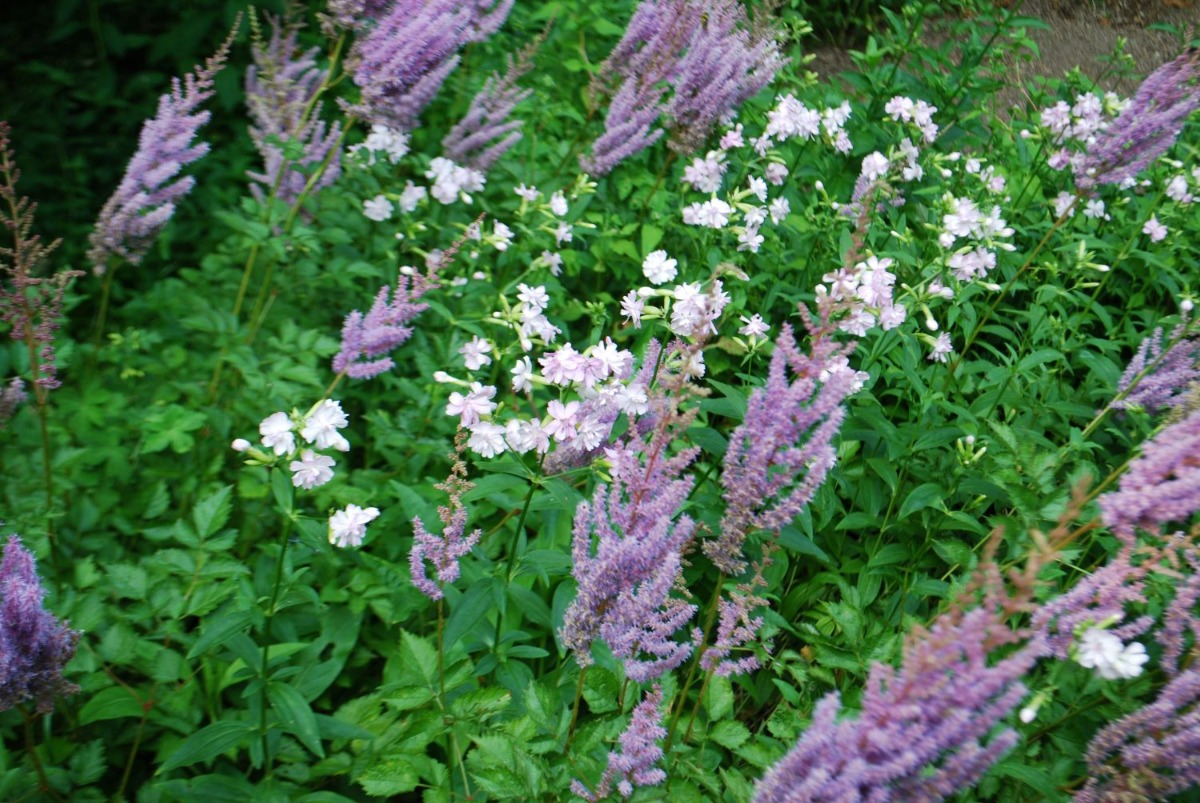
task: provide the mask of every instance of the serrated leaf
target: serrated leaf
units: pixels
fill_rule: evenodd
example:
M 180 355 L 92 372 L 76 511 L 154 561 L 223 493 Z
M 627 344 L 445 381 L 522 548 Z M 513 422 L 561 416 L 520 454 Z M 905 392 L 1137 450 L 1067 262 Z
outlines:
M 209 761 L 237 746 L 255 732 L 255 726 L 248 722 L 238 721 L 218 721 L 202 728 L 185 739 L 175 751 L 157 770 L 158 775 L 177 768 Z
M 192 519 L 196 531 L 202 540 L 213 535 L 223 527 L 227 521 L 230 514 L 230 497 L 234 486 L 226 485 L 213 494 L 198 502 L 193 510 Z
M 401 657 L 402 665 L 416 671 L 421 678 L 431 687 L 437 677 L 438 666 L 437 651 L 429 640 L 406 631 L 401 631 Z
M 368 795 L 379 797 L 389 797 L 409 792 L 416 788 L 420 781 L 420 775 L 416 766 L 409 758 L 401 754 L 393 754 L 371 762 L 367 770 L 355 779 Z
M 730 679 L 726 676 L 714 675 L 709 684 L 705 700 L 705 706 L 711 721 L 718 721 L 732 714 L 734 698 Z
M 711 740 L 729 749 L 736 749 L 749 740 L 751 734 L 748 728 L 740 722 L 733 720 L 722 720 L 714 725 L 708 735 Z
M 585 677 L 582 695 L 592 713 L 603 713 L 618 710 L 618 700 L 620 689 L 620 683 L 615 675 L 609 670 L 599 667 L 590 667 Z
M 249 610 L 228 611 L 208 619 L 200 636 L 188 652 L 187 658 L 191 659 L 227 642 L 231 637 L 246 630 L 256 618 L 256 612 Z
M 480 583 L 471 586 L 456 602 L 446 623 L 443 638 L 446 645 L 458 644 L 463 637 L 474 628 L 487 622 L 486 615 L 491 606 L 491 590 L 488 585 Z

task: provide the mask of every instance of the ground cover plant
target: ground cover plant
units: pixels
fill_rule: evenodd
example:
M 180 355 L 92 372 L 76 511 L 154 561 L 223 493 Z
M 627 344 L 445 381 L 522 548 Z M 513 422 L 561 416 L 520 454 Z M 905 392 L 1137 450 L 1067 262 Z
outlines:
M 1179 32 L 1179 53 L 1123 99 L 1075 74 L 1031 83 L 1027 108 L 1001 111 L 994 100 L 1039 22 L 981 2 L 887 7 L 842 87 L 819 81 L 804 69 L 808 24 L 796 4 L 706 0 L 491 2 L 334 0 L 227 12 L 223 30 L 142 116 L 140 138 L 110 145 L 127 166 L 83 242 L 60 243 L 20 184 L 17 118 L 0 126 L 0 318 L 10 338 L 1 353 L 0 796 L 7 800 L 1069 800 L 1169 799 L 1200 781 L 1196 605 L 1200 594 L 1200 334 L 1196 326 L 1199 60 L 1190 32 Z M 256 163 L 222 159 L 217 114 L 237 114 Z M 920 44 L 929 26 L 944 28 L 944 49 Z

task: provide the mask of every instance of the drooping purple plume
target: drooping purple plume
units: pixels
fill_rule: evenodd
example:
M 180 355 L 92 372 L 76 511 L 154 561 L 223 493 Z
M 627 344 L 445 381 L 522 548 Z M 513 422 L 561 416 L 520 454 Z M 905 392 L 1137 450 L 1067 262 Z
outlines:
M 0 711 L 9 709 L 27 699 L 33 699 L 40 714 L 53 711 L 55 697 L 76 692 L 79 688 L 62 677 L 64 665 L 74 656 L 79 634 L 67 627 L 43 607 L 44 590 L 37 574 L 34 557 L 23 545 L 19 537 L 12 534 L 6 544 L 0 569 Z
M 753 611 L 768 605 L 767 600 L 757 594 L 757 589 L 767 587 L 762 573 L 771 560 L 765 555 L 757 565 L 750 581 L 738 584 L 728 597 L 720 598 L 717 637 L 713 644 L 705 649 L 700 658 L 700 665 L 705 671 L 712 670 L 717 676 L 732 676 L 751 673 L 760 666 L 758 656 L 752 652 L 736 659 L 730 657 L 735 650 L 745 649 L 748 645 L 758 642 L 758 632 L 764 624 L 764 616 L 753 616 Z
M 742 552 L 746 537 L 755 530 L 777 531 L 791 521 L 813 497 L 837 459 L 832 443 L 846 412 L 842 403 L 852 390 L 854 371 L 829 372 L 832 358 L 846 353 L 850 349 L 833 341 L 828 323 L 815 324 L 806 317 L 811 337 L 810 353 L 801 354 L 789 325 L 783 325 L 769 366 L 767 384 L 751 393 L 743 423 L 732 433 L 725 455 L 721 480 L 726 506 L 718 538 L 703 542 L 704 553 L 727 575 L 736 576 L 747 568 Z M 824 382 L 819 378 L 823 371 L 828 373 Z
M 695 521 L 679 513 L 695 480 L 683 474 L 699 452 L 695 446 L 670 455 L 669 448 L 693 420 L 698 408 L 681 411 L 679 402 L 692 392 L 684 374 L 668 374 L 650 395 L 652 429 L 647 440 L 634 425 L 623 443 L 608 452 L 614 478 L 611 487 L 598 486 L 591 502 L 579 504 L 573 524 L 573 574 L 578 586 L 577 595 L 565 612 L 560 638 L 582 666 L 591 664 L 590 645 L 600 637 L 624 663 L 628 678 L 644 681 L 657 677 L 682 663 L 690 654 L 694 645 L 671 638 L 694 614 L 695 606 L 671 595 L 679 576 L 682 552 L 694 534 Z
M 437 93 L 445 79 L 459 63 L 458 49 L 471 37 L 474 8 L 457 0 L 432 0 L 424 3 L 396 2 L 354 46 L 349 55 L 346 66 L 353 71 L 353 81 L 361 90 L 360 103 L 346 106 L 347 112 L 371 122 L 406 131 L 416 128 L 419 115 Z
M 656 684 L 654 688 L 633 711 L 629 725 L 619 738 L 621 748 L 620 752 L 610 752 L 608 764 L 599 784 L 593 793 L 577 780 L 573 780 L 571 786 L 573 793 L 589 801 L 602 800 L 611 794 L 614 779 L 618 792 L 625 798 L 631 797 L 635 787 L 654 786 L 666 780 L 667 773 L 656 765 L 663 757 L 663 751 L 658 742 L 667 736 L 667 731 L 662 725 L 662 714 L 660 709 L 663 698 L 662 687 Z
M 465 534 L 467 511 L 461 496 L 472 488 L 473 484 L 466 479 L 467 469 L 463 457 L 466 441 L 465 433 L 460 430 L 456 443 L 456 450 L 451 472 L 446 481 L 433 486 L 449 495 L 448 504 L 438 507 L 438 515 L 444 526 L 440 537 L 429 532 L 419 517 L 413 517 L 414 543 L 410 553 L 410 569 L 414 586 L 431 599 L 437 600 L 443 597 L 442 585 L 455 582 L 460 574 L 459 560 L 471 551 L 483 534 L 478 528 L 469 535 Z M 432 564 L 437 576 L 436 583 L 427 576 L 426 562 Z
M 320 104 L 309 108 L 322 83 L 322 71 L 317 64 L 318 47 L 301 53 L 297 39 L 300 27 L 294 21 L 266 15 L 272 30 L 268 42 L 257 42 L 252 49 L 255 64 L 246 70 L 246 100 L 254 124 L 250 130 L 252 140 L 264 160 L 264 172 L 247 174 L 253 181 L 251 191 L 260 202 L 278 185 L 276 196 L 290 205 L 300 197 L 310 174 L 330 159 L 311 191 L 316 191 L 332 184 L 340 173 L 340 123 L 327 126 L 320 118 Z M 303 148 L 302 158 L 288 163 L 282 177 L 285 159 L 282 147 L 273 140 L 284 142 L 297 140 Z
M 199 128 L 209 121 L 211 114 L 199 107 L 214 94 L 213 79 L 222 67 L 238 27 L 236 22 L 227 39 L 203 67 L 179 80 L 173 78 L 172 91 L 160 98 L 156 115 L 143 123 L 137 151 L 129 163 L 122 181 L 102 209 L 90 238 L 89 259 L 97 276 L 106 272 L 109 258 L 115 254 L 135 265 L 139 263 L 173 214 L 176 202 L 189 193 L 196 181 L 192 176 L 177 177 L 183 167 L 202 158 L 211 149 L 207 143 L 195 142 Z
M 1092 739 L 1087 752 L 1089 782 L 1072 798 L 1080 803 L 1101 803 L 1105 801 L 1164 800 L 1200 783 L 1200 763 L 1195 759 L 1200 752 L 1200 670 L 1191 668 L 1175 676 L 1159 693 L 1155 701 L 1106 726 Z
M 581 158 L 581 165 L 590 173 L 603 176 L 622 160 L 652 144 L 669 130 L 672 149 L 688 154 L 702 146 L 719 120 L 768 84 L 785 61 L 780 57 L 771 28 L 750 24 L 742 4 L 733 0 L 642 0 L 621 39 L 602 66 L 597 85 L 613 97 L 606 117 L 605 132 L 593 145 L 591 155 Z M 662 128 L 652 128 L 661 119 Z
M 515 107 L 531 94 L 530 90 L 520 88 L 516 82 L 532 65 L 531 57 L 514 61 L 510 58 L 504 77 L 494 74 L 488 78 L 483 88 L 474 98 L 466 114 L 448 133 L 442 141 L 443 153 L 454 162 L 486 173 L 496 161 L 521 138 L 522 121 L 510 119 Z
M 410 323 L 429 306 L 418 301 L 431 286 L 430 279 L 418 272 L 412 277 L 399 275 L 396 289 L 389 302 L 390 286 L 380 288 L 371 308 L 365 316 L 356 309 L 346 316 L 342 332 L 341 348 L 332 361 L 333 370 L 356 379 L 370 379 L 391 370 L 395 364 L 389 353 L 410 339 L 413 331 Z
M 1081 190 L 1092 190 L 1101 184 L 1118 184 L 1135 176 L 1170 148 L 1177 138 L 1191 113 L 1200 107 L 1200 51 L 1190 49 L 1151 74 L 1141 85 L 1125 110 L 1105 130 L 1098 134 L 1075 169 L 1076 184 Z
M 994 660 L 995 654 L 1023 640 L 1026 634 L 1011 629 L 1006 622 L 1009 611 L 1027 601 L 1010 597 L 990 556 L 976 582 L 984 597 L 980 606 L 964 611 L 967 597 L 939 617 L 928 630 L 917 628 L 906 641 L 899 670 L 877 663 L 871 667 L 858 716 L 838 719 L 842 704 L 836 691 L 822 699 L 815 708 L 812 722 L 791 752 L 769 770 L 756 788 L 754 803 L 790 803 L 794 801 L 895 801 L 940 800 L 977 782 L 984 772 L 1018 742 L 1016 732 L 1008 728 L 994 733 L 998 724 L 1018 705 L 1027 692 L 1019 679 L 1033 667 L 1040 650 L 1037 638 Z
M 1160 329 L 1156 329 L 1152 335 L 1144 339 L 1122 376 L 1118 386 L 1118 393 L 1126 395 L 1111 405 L 1117 409 L 1127 409 L 1135 405 L 1143 408 L 1152 414 L 1166 408 L 1174 408 L 1184 401 L 1190 385 L 1200 378 L 1200 339 L 1193 337 L 1179 339 L 1184 332 L 1184 325 L 1180 324 L 1171 334 L 1169 341 L 1178 341 L 1163 354 Z M 1142 375 L 1152 365 L 1152 370 Z
M 1192 411 L 1186 418 L 1163 429 L 1143 446 L 1142 454 L 1133 461 L 1120 480 L 1118 490 L 1101 497 L 1099 501 L 1103 522 L 1128 545 L 1135 542 L 1137 528 L 1157 533 L 1162 526 L 1172 522 L 1185 522 L 1200 509 L 1200 462 L 1196 457 L 1200 452 L 1200 411 Z

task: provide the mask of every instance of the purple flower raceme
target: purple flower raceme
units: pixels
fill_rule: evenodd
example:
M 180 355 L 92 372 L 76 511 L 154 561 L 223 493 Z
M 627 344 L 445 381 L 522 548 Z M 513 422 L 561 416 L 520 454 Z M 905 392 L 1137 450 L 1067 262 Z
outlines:
M 764 622 L 764 616 L 752 616 L 752 611 L 767 606 L 768 600 L 757 595 L 757 589 L 767 587 L 762 573 L 771 560 L 764 554 L 749 582 L 738 584 L 735 590 L 719 601 L 719 616 L 716 641 L 705 649 L 700 658 L 700 665 L 705 671 L 712 670 L 717 676 L 732 676 L 751 673 L 761 665 L 757 654 L 749 654 L 736 659 L 730 657 L 734 650 L 744 649 L 749 645 L 758 641 L 758 632 Z
M 252 49 L 255 64 L 247 69 L 245 85 L 247 102 L 254 125 L 250 128 L 251 138 L 265 161 L 263 173 L 248 173 L 252 180 L 251 191 L 260 202 L 277 186 L 276 196 L 290 205 L 300 197 L 312 172 L 329 160 L 311 191 L 331 185 L 340 173 L 340 124 L 329 126 L 319 119 L 320 104 L 309 108 L 322 83 L 322 72 L 316 62 L 318 47 L 301 53 L 297 40 L 300 25 L 268 15 L 272 35 L 267 42 L 257 41 Z M 281 143 L 296 140 L 303 147 L 303 156 L 297 160 L 286 160 Z
M 428 277 L 418 273 L 411 277 L 399 275 L 395 293 L 387 285 L 380 289 L 369 311 L 364 315 L 356 309 L 347 315 L 342 330 L 341 348 L 332 361 L 333 370 L 356 379 L 370 379 L 391 370 L 395 364 L 389 353 L 412 337 L 413 329 L 409 324 L 429 305 L 417 302 L 432 285 Z
M 7 541 L 0 566 L 0 711 L 7 710 L 27 699 L 33 699 L 40 714 L 53 711 L 55 696 L 75 693 L 79 688 L 63 678 L 62 673 L 65 665 L 74 655 L 79 634 L 67 627 L 43 607 L 44 590 L 37 574 L 34 557 L 23 545 L 19 537 L 13 534 Z
M 571 792 L 589 801 L 598 801 L 611 794 L 613 781 L 617 781 L 617 790 L 625 799 L 632 795 L 635 787 L 652 786 L 662 783 L 667 777 L 666 772 L 655 765 L 663 758 L 663 750 L 657 743 L 668 735 L 662 724 L 661 706 L 663 694 L 661 686 L 656 684 L 652 692 L 634 709 L 629 725 L 619 738 L 621 752 L 610 752 L 607 767 L 595 791 L 591 793 L 579 780 L 572 780 Z
M 1163 647 L 1163 652 L 1159 665 L 1163 672 L 1172 678 L 1184 671 L 1185 645 L 1185 634 L 1190 632 L 1193 649 L 1200 649 L 1200 617 L 1196 616 L 1200 604 L 1200 552 L 1193 546 L 1184 552 L 1184 559 L 1190 571 L 1176 588 L 1175 595 L 1162 617 L 1163 626 L 1155 635 L 1156 639 Z
M 684 374 L 668 374 L 650 395 L 652 429 L 647 442 L 634 424 L 623 443 L 608 451 L 613 477 L 612 486 L 598 486 L 590 503 L 582 502 L 576 510 L 573 533 L 573 574 L 578 585 L 577 595 L 565 612 L 560 638 L 582 667 L 591 664 L 590 647 L 597 638 L 604 640 L 625 666 L 627 677 L 639 682 L 650 680 L 678 666 L 691 655 L 692 643 L 675 641 L 672 636 L 694 615 L 695 606 L 671 595 L 680 575 L 683 550 L 692 538 L 696 526 L 688 515 L 678 515 L 695 481 L 683 474 L 700 450 L 694 446 L 669 456 L 669 446 L 694 419 L 698 408 L 680 411 L 680 401 L 694 393 Z
M 1087 752 L 1089 781 L 1073 798 L 1080 803 L 1099 803 L 1106 801 L 1161 800 L 1184 791 L 1200 782 L 1200 763 L 1195 759 L 1200 750 L 1200 670 L 1192 668 L 1178 674 L 1162 689 L 1154 702 L 1106 726 L 1092 739 Z
M 137 265 L 174 213 L 176 202 L 192 190 L 196 180 L 190 176 L 176 178 L 183 167 L 202 158 L 210 149 L 207 143 L 194 143 L 197 132 L 210 118 L 210 112 L 200 110 L 201 105 L 213 95 L 213 79 L 223 66 L 238 26 L 236 22 L 227 39 L 203 67 L 186 76 L 182 82 L 174 78 L 171 92 L 160 97 L 157 114 L 143 124 L 137 151 L 129 163 L 122 181 L 102 209 L 89 241 L 91 245 L 88 255 L 96 275 L 105 274 L 110 256 L 117 255 Z
M 466 40 L 473 16 L 471 9 L 454 0 L 432 0 L 415 6 L 409 2 L 396 2 L 368 33 L 356 42 L 347 59 L 347 67 L 353 70 L 353 81 L 361 90 L 360 103 L 346 106 L 349 113 L 374 123 L 408 131 L 416 126 L 419 115 L 437 93 L 445 79 L 459 63 L 458 50 Z
M 507 71 L 503 77 L 495 74 L 488 78 L 483 88 L 474 98 L 466 114 L 450 131 L 442 141 L 443 152 L 454 162 L 486 173 L 495 162 L 521 138 L 522 121 L 509 119 L 515 107 L 530 95 L 532 91 L 518 87 L 516 82 L 532 65 L 531 54 L 514 61 L 510 58 Z
M 766 385 L 751 393 L 743 423 L 732 434 L 725 454 L 721 481 L 727 506 L 717 539 L 704 541 L 703 552 L 727 575 L 739 575 L 747 566 L 742 554 L 746 537 L 755 530 L 778 531 L 800 512 L 819 488 L 837 458 L 832 442 L 846 413 L 843 404 L 855 381 L 853 370 L 830 372 L 824 382 L 818 378 L 832 367 L 833 358 L 846 354 L 851 347 L 835 343 L 827 320 L 815 323 L 804 313 L 812 339 L 809 355 L 801 354 L 789 325 L 782 325 L 771 361 Z
M 1006 620 L 1011 611 L 1027 607 L 1027 589 L 1012 597 L 989 554 L 972 585 L 983 592 L 982 604 L 965 611 L 975 593 L 969 589 L 954 607 L 939 617 L 928 630 L 918 627 L 907 640 L 899 670 L 878 663 L 871 666 L 858 717 L 837 719 L 842 706 L 836 691 L 817 703 L 811 724 L 792 751 L 769 770 L 756 788 L 755 803 L 790 803 L 794 801 L 936 801 L 977 782 L 984 772 L 1018 741 L 1016 731 L 995 729 L 1027 693 L 1019 679 L 1033 667 L 1042 646 L 1037 638 L 995 658 L 1028 635 L 1010 628 Z
M 1134 543 L 1138 528 L 1156 533 L 1169 522 L 1187 522 L 1200 508 L 1200 421 L 1200 410 L 1196 410 L 1180 421 L 1164 428 L 1143 446 L 1143 452 L 1121 477 L 1117 491 L 1105 495 L 1099 500 L 1103 522 L 1128 545 Z
M 1200 107 L 1200 51 L 1189 49 L 1148 76 L 1124 110 L 1105 130 L 1098 134 L 1075 169 L 1076 184 L 1081 189 L 1089 191 L 1102 184 L 1119 184 L 1133 177 L 1168 150 L 1177 138 L 1191 113 Z
M 703 145 L 718 120 L 768 84 L 785 61 L 780 57 L 771 28 L 749 23 L 743 5 L 735 0 L 642 0 L 621 39 L 601 68 L 600 81 L 612 95 L 604 133 L 593 145 L 592 154 L 581 159 L 582 168 L 595 175 L 604 175 L 623 159 L 653 144 L 665 131 L 651 128 L 661 117 L 671 134 L 671 148 L 689 154 Z
M 1172 333 L 1168 341 L 1177 341 L 1163 354 L 1161 341 L 1162 331 L 1158 329 L 1144 340 L 1123 374 L 1117 389 L 1124 397 L 1112 402 L 1115 409 L 1127 409 L 1134 406 L 1142 407 L 1152 414 L 1167 408 L 1178 407 L 1186 398 L 1186 392 L 1200 377 L 1200 339 L 1193 337 L 1182 337 L 1186 328 L 1181 324 Z M 1148 366 L 1154 367 L 1146 374 Z
M 410 553 L 410 567 L 414 586 L 431 599 L 438 600 L 444 596 L 440 585 L 454 582 L 460 575 L 459 559 L 469 553 L 483 535 L 479 529 L 465 536 L 467 512 L 460 497 L 474 486 L 466 479 L 467 469 L 462 455 L 466 447 L 466 435 L 461 429 L 456 441 L 456 451 L 450 475 L 444 483 L 439 483 L 434 487 L 448 494 L 449 504 L 438 507 L 438 515 L 444 526 L 440 537 L 429 532 L 419 517 L 413 517 L 414 543 Z M 426 561 L 433 565 L 437 575 L 437 583 L 428 578 L 426 568 Z

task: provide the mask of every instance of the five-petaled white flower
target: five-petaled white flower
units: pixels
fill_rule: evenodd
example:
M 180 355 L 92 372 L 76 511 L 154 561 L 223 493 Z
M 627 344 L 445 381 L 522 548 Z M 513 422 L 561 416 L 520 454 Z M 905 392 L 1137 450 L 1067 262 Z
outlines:
M 379 516 L 380 512 L 377 508 L 371 507 L 364 509 L 354 504 L 349 504 L 345 509 L 335 512 L 329 519 L 329 539 L 330 543 L 341 548 L 356 547 L 361 545 L 365 536 L 366 526 L 372 521 Z
M 1142 672 L 1142 666 L 1149 658 L 1143 644 L 1136 642 L 1126 645 L 1112 632 L 1094 626 L 1087 629 L 1078 639 L 1076 659 L 1081 666 L 1095 669 L 1102 678 L 1111 680 L 1138 677 Z
M 645 277 L 653 284 L 659 285 L 674 279 L 677 274 L 677 260 L 669 257 L 666 251 L 661 249 L 649 253 L 645 258 L 642 265 Z
M 481 415 L 489 415 L 496 409 L 497 404 L 489 400 L 495 395 L 496 390 L 495 386 L 484 386 L 478 382 L 472 382 L 471 391 L 466 395 L 456 392 L 451 393 L 446 410 L 446 415 L 459 415 L 462 427 L 470 427 L 479 421 Z
M 364 210 L 364 215 L 370 219 L 377 222 L 382 222 L 390 218 L 394 210 L 393 204 L 382 194 L 363 202 Z

